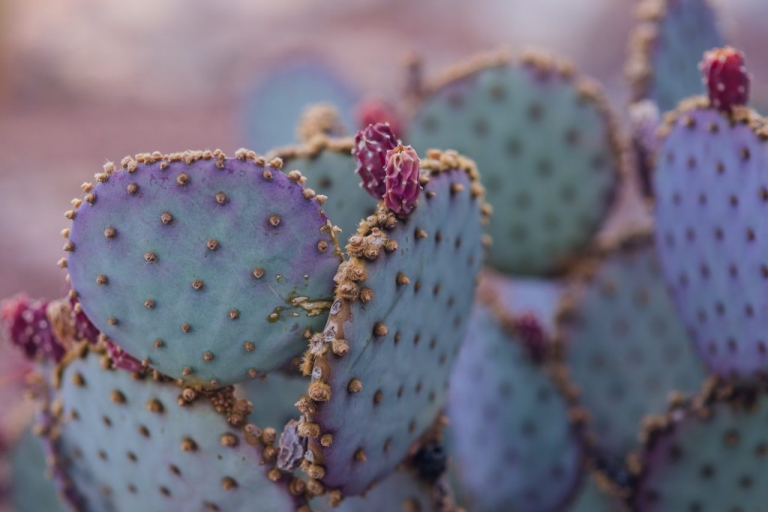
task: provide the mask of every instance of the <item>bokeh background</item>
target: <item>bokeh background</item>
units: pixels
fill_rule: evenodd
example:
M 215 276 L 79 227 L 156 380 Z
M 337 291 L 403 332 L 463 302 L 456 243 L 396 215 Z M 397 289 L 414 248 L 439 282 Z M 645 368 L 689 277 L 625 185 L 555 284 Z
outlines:
M 259 83 L 298 59 L 321 62 L 362 93 L 398 99 L 404 83 L 404 58 L 414 50 L 424 58 L 426 76 L 433 75 L 457 60 L 504 45 L 513 49 L 530 46 L 547 49 L 574 61 L 585 72 L 602 82 L 616 110 L 622 112 L 629 93 L 622 73 L 637 0 L 206 0 L 0 0 L 0 298 L 25 290 L 33 296 L 54 298 L 64 293 L 63 272 L 56 267 L 64 240 L 58 234 L 67 223 L 63 215 L 82 183 L 101 170 L 102 164 L 136 152 L 220 148 L 229 153 L 247 144 L 247 103 Z M 728 39 L 745 51 L 754 78 L 754 105 L 768 105 L 768 52 L 764 52 L 768 0 L 728 0 L 724 13 Z M 252 147 L 260 153 L 271 148 Z

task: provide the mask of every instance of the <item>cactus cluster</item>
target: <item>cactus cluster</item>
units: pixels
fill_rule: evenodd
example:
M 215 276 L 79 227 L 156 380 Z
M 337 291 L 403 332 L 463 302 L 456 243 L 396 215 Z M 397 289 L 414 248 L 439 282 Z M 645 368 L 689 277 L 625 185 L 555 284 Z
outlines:
M 64 215 L 72 223 L 63 230 L 67 297 L 36 301 L 22 295 L 2 302 L 0 324 L 7 345 L 26 357 L 10 387 L 0 382 L 0 407 L 11 412 L 6 396 L 25 376 L 37 410 L 14 409 L 13 421 L 0 421 L 0 510 L 7 500 L 19 512 L 73 510 L 88 512 L 168 511 L 367 512 L 607 512 L 761 510 L 767 501 L 768 437 L 765 432 L 768 362 L 766 331 L 768 260 L 763 259 L 768 121 L 746 106 L 751 86 L 744 54 L 722 44 L 715 12 L 704 0 L 643 1 L 628 68 L 636 92 L 629 110 L 631 132 L 624 135 L 598 85 L 561 59 L 539 53 L 485 55 L 453 68 L 434 81 L 422 80 L 417 60 L 410 63 L 406 110 L 377 99 L 358 105 L 359 133 L 345 139 L 352 107 L 303 104 L 323 88 L 288 73 L 265 92 L 262 104 L 277 105 L 273 93 L 291 106 L 272 132 L 263 121 L 258 129 L 287 144 L 284 125 L 290 123 L 297 142 L 260 155 L 244 148 L 228 158 L 221 150 L 139 154 L 104 166 Z M 642 211 L 623 215 L 617 200 L 632 171 L 643 187 Z

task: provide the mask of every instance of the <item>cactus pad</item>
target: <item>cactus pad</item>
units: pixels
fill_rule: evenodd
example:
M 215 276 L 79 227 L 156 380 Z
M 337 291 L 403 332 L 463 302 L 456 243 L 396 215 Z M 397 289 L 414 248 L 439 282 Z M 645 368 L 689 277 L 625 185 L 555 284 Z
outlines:
M 236 426 L 233 412 L 242 406 L 221 390 L 210 397 L 199 396 L 195 402 L 179 405 L 180 389 L 172 383 L 155 381 L 149 376 L 142 378 L 123 370 L 103 370 L 98 354 L 86 349 L 81 357 L 72 354 L 70 360 L 61 371 L 57 402 L 63 403 L 51 438 L 56 464 L 54 471 L 59 475 L 65 495 L 79 510 L 95 512 L 149 510 L 240 511 L 253 510 L 253 496 L 259 496 L 259 510 L 274 512 L 295 512 L 300 502 L 289 492 L 285 481 L 290 477 L 277 475 L 277 483 L 268 478 L 269 466 L 261 464 L 265 448 L 258 437 L 242 425 L 244 418 L 240 417 Z
M 66 247 L 71 281 L 85 313 L 102 332 L 130 354 L 172 377 L 214 387 L 240 381 L 283 365 L 304 348 L 303 330 L 321 328 L 332 297 L 334 274 L 339 262 L 327 222 L 316 199 L 300 185 L 300 173 L 282 174 L 279 159 L 268 163 L 243 149 L 233 160 L 219 152 L 139 155 L 140 162 L 127 158 L 122 169 L 97 175 L 99 183 L 85 186 L 86 196 L 79 208 L 68 213 L 74 220 Z
M 639 23 L 631 38 L 630 56 L 626 72 L 632 83 L 634 101 L 649 99 L 656 102 L 662 112 L 673 109 L 683 99 L 701 91 L 701 78 L 697 65 L 704 52 L 723 45 L 723 39 L 718 26 L 717 14 L 709 0 L 645 0 L 638 9 Z
M 438 486 L 431 485 L 419 479 L 407 470 L 402 469 L 394 472 L 362 496 L 348 497 L 335 507 L 324 499 L 317 499 L 311 504 L 316 512 L 392 512 L 397 511 L 436 512 L 444 512 L 453 509 L 441 507 L 444 496 L 444 490 Z
M 494 306 L 502 309 L 502 314 L 511 318 L 526 313 L 531 313 L 536 316 L 541 325 L 549 336 L 554 336 L 555 326 L 555 318 L 563 286 L 560 281 L 538 278 L 514 278 L 484 269 L 479 286 L 479 294 L 494 297 Z
M 569 506 L 565 509 L 565 512 L 624 512 L 626 509 L 620 499 L 610 495 L 599 486 L 593 477 L 588 477 L 577 496 Z
M 717 511 L 762 511 L 768 502 L 768 431 L 765 426 L 768 415 L 768 394 L 765 389 L 734 388 L 716 385 L 704 390 L 689 406 L 673 410 L 666 416 L 652 421 L 644 434 L 646 442 L 640 457 L 640 477 L 632 501 L 632 509 L 639 512 L 708 510 Z
M 613 463 L 621 463 L 629 451 L 636 447 L 639 426 L 644 416 L 664 412 L 670 392 L 694 393 L 706 375 L 704 367 L 686 335 L 684 326 L 675 313 L 674 305 L 667 291 L 651 233 L 639 233 L 626 236 L 603 247 L 601 256 L 587 263 L 573 275 L 558 318 L 559 352 L 568 371 L 569 382 L 579 390 L 580 403 L 591 415 L 589 426 L 598 450 Z
M 768 307 L 768 260 L 765 255 L 768 244 L 768 230 L 762 220 L 768 213 L 768 147 L 765 142 L 768 132 L 765 120 L 752 111 L 739 107 L 729 114 L 712 109 L 705 97 L 688 101 L 669 117 L 655 177 L 657 241 L 665 277 L 671 289 L 680 315 L 699 352 L 713 371 L 722 376 L 743 377 L 768 371 L 768 317 L 764 313 Z
M 577 490 L 581 480 L 582 451 L 576 429 L 569 420 L 569 406 L 547 374 L 545 367 L 531 358 L 521 340 L 507 332 L 486 307 L 478 304 L 473 313 L 465 342 L 459 354 L 451 380 L 450 398 L 447 411 L 450 423 L 449 443 L 457 484 L 457 493 L 466 507 L 474 512 L 495 512 L 503 510 L 550 511 L 563 506 Z
M 246 99 L 245 115 L 246 145 L 264 153 L 271 148 L 287 145 L 296 141 L 296 126 L 308 107 L 320 103 L 331 104 L 335 106 L 343 125 L 350 134 L 355 128 L 353 113 L 360 94 L 331 68 L 322 62 L 302 59 L 291 62 L 282 62 L 279 69 L 269 75 L 256 86 Z
M 421 152 L 432 147 L 455 149 L 476 161 L 495 212 L 488 229 L 494 243 L 489 250 L 489 265 L 508 273 L 538 275 L 560 271 L 577 252 L 585 247 L 598 229 L 613 200 L 623 165 L 613 117 L 597 86 L 576 74 L 572 66 L 539 55 L 527 54 L 514 63 L 505 55 L 478 59 L 449 73 L 435 84 L 429 86 L 409 128 L 407 141 Z
M 305 372 L 313 374 L 307 397 L 313 399 L 299 408 L 305 414 L 303 432 L 310 437 L 310 476 L 314 473 L 326 489 L 346 495 L 360 494 L 371 484 L 383 478 L 400 463 L 423 434 L 432 427 L 444 402 L 450 370 L 465 330 L 474 293 L 476 277 L 482 263 L 481 223 L 487 209 L 483 202 L 483 190 L 473 163 L 453 153 L 431 152 L 421 163 L 423 189 L 415 210 L 406 217 L 397 217 L 380 203 L 376 215 L 368 218 L 346 248 L 351 259 L 341 266 L 336 277 L 339 284 L 326 331 L 312 339 L 305 361 Z
M 334 139 L 323 137 L 317 137 L 309 143 L 302 146 L 286 148 L 275 151 L 273 155 L 283 159 L 285 169 L 300 169 L 307 179 L 306 186 L 317 193 L 327 197 L 327 201 L 322 205 L 324 210 L 333 223 L 341 229 L 341 239 L 346 240 L 355 233 L 360 220 L 373 213 L 378 202 L 360 187 L 360 179 L 355 173 L 356 163 L 352 153 L 353 143 L 352 139 Z
M 298 398 L 306 392 L 307 380 L 304 376 L 291 372 L 273 371 L 266 375 L 237 385 L 236 393 L 253 403 L 253 410 L 249 418 L 254 423 L 262 427 L 274 427 L 278 432 L 292 419 L 297 418 L 297 412 L 294 404 Z
M 43 447 L 39 439 L 28 430 L 24 435 L 15 445 L 10 455 L 11 475 L 11 500 L 15 512 L 61 512 L 65 510 L 59 499 L 56 488 L 51 480 L 46 477 L 46 462 Z

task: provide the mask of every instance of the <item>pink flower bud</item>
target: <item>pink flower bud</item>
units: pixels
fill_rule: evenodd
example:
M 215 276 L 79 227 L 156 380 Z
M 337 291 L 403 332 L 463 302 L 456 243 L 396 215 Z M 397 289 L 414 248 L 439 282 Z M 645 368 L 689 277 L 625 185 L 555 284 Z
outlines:
M 7 337 L 12 344 L 23 350 L 27 358 L 32 359 L 43 358 L 57 363 L 62 357 L 65 351 L 63 346 L 54 334 L 51 324 L 46 314 L 48 305 L 47 301 L 38 300 L 34 301 L 23 295 L 20 295 L 3 303 L 0 309 L 0 322 Z
M 395 148 L 388 151 L 386 156 L 385 179 L 386 192 L 384 197 L 386 206 L 397 214 L 410 213 L 416 204 L 421 187 L 419 181 L 419 158 L 415 150 L 410 146 L 399 145 Z
M 353 151 L 358 165 L 356 172 L 362 180 L 362 187 L 372 196 L 377 199 L 381 199 L 386 191 L 384 180 L 386 159 L 387 152 L 397 146 L 398 142 L 388 125 L 381 123 L 376 123 L 358 132 L 355 138 L 355 147 Z
M 720 110 L 729 111 L 734 105 L 745 105 L 748 101 L 749 96 L 750 76 L 746 69 L 744 55 L 733 47 L 726 47 L 705 52 L 704 57 L 699 67 L 702 74 L 704 83 L 707 87 L 710 101 L 714 107 Z
M 373 124 L 380 123 L 388 124 L 391 131 L 395 137 L 402 137 L 403 133 L 403 123 L 397 110 L 393 105 L 385 101 L 378 99 L 369 99 L 361 102 L 356 108 L 355 114 L 358 122 L 358 126 L 365 127 Z

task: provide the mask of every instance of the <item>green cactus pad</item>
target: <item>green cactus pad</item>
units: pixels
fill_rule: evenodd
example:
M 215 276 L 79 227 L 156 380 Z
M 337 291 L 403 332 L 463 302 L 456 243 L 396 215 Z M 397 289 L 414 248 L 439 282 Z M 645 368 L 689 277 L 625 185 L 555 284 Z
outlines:
M 586 480 L 579 493 L 570 505 L 563 512 L 626 512 L 626 508 L 620 499 L 610 495 L 601 488 L 597 483 L 594 478 L 590 476 Z
M 724 45 L 717 18 L 717 13 L 709 0 L 644 0 L 638 8 L 639 22 L 631 38 L 630 55 L 626 71 L 632 85 L 634 101 L 649 99 L 655 102 L 662 112 L 675 108 L 680 101 L 701 91 L 702 78 L 697 66 L 704 52 Z
M 764 220 L 768 214 L 768 121 L 749 109 L 737 106 L 729 114 L 711 108 L 706 98 L 693 98 L 669 116 L 663 130 L 665 134 L 655 177 L 656 199 L 656 234 L 663 271 L 681 318 L 700 355 L 712 371 L 723 377 L 745 379 L 768 373 L 768 317 L 765 313 L 768 306 L 768 257 L 768 225 Z
M 451 509 L 442 508 L 443 491 L 439 487 L 427 484 L 403 468 L 396 471 L 368 491 L 363 496 L 347 497 L 340 504 L 335 506 L 326 499 L 317 499 L 310 503 L 315 512 L 397 512 L 401 511 L 428 512 L 444 512 Z
M 686 407 L 674 409 L 667 415 L 650 422 L 644 434 L 645 444 L 640 456 L 640 475 L 631 503 L 633 512 L 666 511 L 762 511 L 768 503 L 768 430 L 766 426 L 768 415 L 768 391 L 764 386 L 736 388 L 719 384 L 708 383 L 704 390 Z
M 250 416 L 250 421 L 262 427 L 272 427 L 279 431 L 289 420 L 297 418 L 297 412 L 294 405 L 297 399 L 307 391 L 307 378 L 295 373 L 276 371 L 259 378 L 236 385 L 237 393 L 253 403 L 253 410 Z
M 61 410 L 50 409 L 58 419 L 50 434 L 55 463 L 54 471 L 64 483 L 65 494 L 75 507 L 86 512 L 156 511 L 183 510 L 199 512 L 252 510 L 257 496 L 260 512 L 295 512 L 301 502 L 289 492 L 286 474 L 274 482 L 266 476 L 271 466 L 262 464 L 264 449 L 261 438 L 249 433 L 249 426 L 243 427 L 243 417 L 234 425 L 234 413 L 239 405 L 223 390 L 180 406 L 180 388 L 173 383 L 153 380 L 151 376 L 141 377 L 123 370 L 105 370 L 98 354 L 85 349 L 82 356 L 72 355 L 60 374 L 57 398 L 53 403 L 62 405 Z
M 499 270 L 515 274 L 542 275 L 561 271 L 592 239 L 613 201 L 623 166 L 614 120 L 598 86 L 576 74 L 572 66 L 539 55 L 528 54 L 513 62 L 505 55 L 477 59 L 455 69 L 426 89 L 425 96 L 415 114 L 409 129 L 409 141 L 419 152 L 433 147 L 454 149 L 475 160 L 495 212 L 488 228 L 494 243 L 489 251 L 489 264 Z
M 70 251 L 66 262 L 73 286 L 88 317 L 107 336 L 132 355 L 171 377 L 211 387 L 238 382 L 279 367 L 301 352 L 306 342 L 301 335 L 307 329 L 321 329 L 333 294 L 333 276 L 340 261 L 327 220 L 314 196 L 303 188 L 300 173 L 282 174 L 279 159 L 268 163 L 249 151 L 239 150 L 235 158 L 227 158 L 220 152 L 190 152 L 172 155 L 148 154 L 124 160 L 122 169 L 97 175 L 97 185 L 87 185 L 84 201 L 66 215 L 74 219 L 65 250 Z
M 360 187 L 361 181 L 355 171 L 357 164 L 352 153 L 353 139 L 335 139 L 319 136 L 303 146 L 285 148 L 271 153 L 284 160 L 284 169 L 300 169 L 307 179 L 306 186 L 329 199 L 323 205 L 324 210 L 333 223 L 341 229 L 341 239 L 346 240 L 356 232 L 360 220 L 375 212 L 377 201 Z
M 13 448 L 9 458 L 11 470 L 11 500 L 14 512 L 63 512 L 65 508 L 59 499 L 55 485 L 46 475 L 46 462 L 42 442 L 28 430 Z
M 688 339 L 683 325 L 676 315 L 674 305 L 668 294 L 651 233 L 635 233 L 605 244 L 600 256 L 587 262 L 573 274 L 558 317 L 558 351 L 567 370 L 568 385 L 578 389 L 580 403 L 590 414 L 589 428 L 596 446 L 600 453 L 616 464 L 622 463 L 628 452 L 637 446 L 639 426 L 644 416 L 664 412 L 668 398 L 673 391 L 693 394 L 706 376 L 704 368 Z
M 453 153 L 431 152 L 421 163 L 423 187 L 415 210 L 407 217 L 397 217 L 380 203 L 376 215 L 368 218 L 346 248 L 351 259 L 339 269 L 337 294 L 326 329 L 310 343 L 304 370 L 313 377 L 308 394 L 317 404 L 304 409 L 304 432 L 310 436 L 310 461 L 324 488 L 348 496 L 362 493 L 371 484 L 384 478 L 407 456 L 409 450 L 434 423 L 444 403 L 450 371 L 465 330 L 483 256 L 481 223 L 486 211 L 478 174 L 471 162 Z
M 472 316 L 466 340 L 459 354 L 451 379 L 451 388 L 447 411 L 450 427 L 448 435 L 454 477 L 460 502 L 469 510 L 476 512 L 495 512 L 503 510 L 547 511 L 558 510 L 568 502 L 580 485 L 583 453 L 578 432 L 569 419 L 569 404 L 559 392 L 543 364 L 533 359 L 522 342 L 504 329 L 487 307 L 477 304 Z

